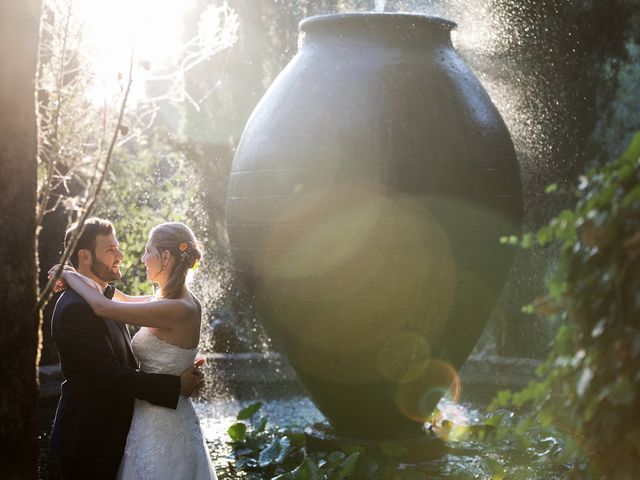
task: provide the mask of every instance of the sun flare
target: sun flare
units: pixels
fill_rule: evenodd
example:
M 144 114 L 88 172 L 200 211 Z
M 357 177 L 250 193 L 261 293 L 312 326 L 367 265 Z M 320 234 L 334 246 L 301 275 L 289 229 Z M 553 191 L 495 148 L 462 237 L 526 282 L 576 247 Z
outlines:
M 86 58 L 95 82 L 87 95 L 94 103 L 100 103 L 120 93 L 123 81 L 126 80 L 133 54 L 133 65 L 136 70 L 136 80 L 148 80 L 160 77 L 171 71 L 188 68 L 189 60 L 197 59 L 211 54 L 235 40 L 233 26 L 235 18 L 225 2 L 210 5 L 203 9 L 195 0 L 113 0 L 106 2 L 91 0 L 78 0 L 73 6 L 76 19 L 81 27 Z M 197 32 L 185 32 L 185 19 L 188 14 L 200 16 Z M 144 82 L 135 82 L 130 97 L 134 102 L 144 97 Z M 224 34 L 225 29 L 231 31 Z

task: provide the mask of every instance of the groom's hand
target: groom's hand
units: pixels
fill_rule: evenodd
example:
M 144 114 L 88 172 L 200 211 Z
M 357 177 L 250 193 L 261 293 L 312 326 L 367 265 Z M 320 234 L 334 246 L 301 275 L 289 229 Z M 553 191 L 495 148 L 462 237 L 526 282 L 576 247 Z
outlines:
M 180 394 L 184 396 L 191 396 L 195 392 L 204 386 L 204 374 L 197 368 L 205 362 L 196 362 L 193 367 L 190 367 L 181 372 L 180 377 Z

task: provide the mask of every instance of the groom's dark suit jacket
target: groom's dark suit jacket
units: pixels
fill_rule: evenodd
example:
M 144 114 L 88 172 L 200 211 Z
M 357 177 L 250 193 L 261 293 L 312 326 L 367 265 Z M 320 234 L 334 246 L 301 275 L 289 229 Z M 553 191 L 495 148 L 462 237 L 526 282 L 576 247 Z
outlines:
M 134 398 L 143 399 L 153 404 L 176 409 L 180 391 L 180 380 L 178 376 L 145 373 L 137 370 L 137 364 L 130 346 L 130 337 L 124 325 L 97 316 L 81 296 L 69 288 L 59 299 L 56 304 L 52 320 L 52 336 L 58 348 L 64 380 L 51 434 L 50 447 L 61 456 L 91 461 L 118 462 L 123 453 L 132 416 Z

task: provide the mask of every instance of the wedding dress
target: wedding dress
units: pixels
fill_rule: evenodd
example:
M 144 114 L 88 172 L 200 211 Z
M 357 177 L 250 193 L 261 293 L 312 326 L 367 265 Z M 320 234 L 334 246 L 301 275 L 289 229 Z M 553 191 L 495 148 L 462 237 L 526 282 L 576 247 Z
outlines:
M 118 473 L 118 480 L 213 480 L 217 478 L 205 443 L 198 418 L 190 398 L 180 396 L 175 410 L 153 405 L 145 401 L 136 398 L 131 426 L 128 435 L 124 454 Z M 151 373 L 160 373 L 178 375 L 193 363 L 198 349 L 187 349 L 176 346 L 159 339 L 147 328 L 141 328 L 132 340 L 132 348 L 141 365 L 141 370 Z

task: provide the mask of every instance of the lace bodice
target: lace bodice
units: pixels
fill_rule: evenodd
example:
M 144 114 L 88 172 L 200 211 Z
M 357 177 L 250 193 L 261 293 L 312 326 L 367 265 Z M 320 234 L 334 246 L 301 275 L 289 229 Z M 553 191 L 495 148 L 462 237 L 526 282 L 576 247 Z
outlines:
M 197 415 L 190 399 L 180 395 L 176 410 L 153 405 L 143 400 L 136 399 L 124 456 L 118 474 L 118 480 L 215 480 L 216 477 L 202 433 Z M 141 370 L 150 373 L 158 373 L 178 375 L 185 369 L 192 365 L 197 353 L 197 348 L 187 349 L 176 346 L 159 339 L 147 328 L 143 328 L 132 338 L 132 348 L 140 364 Z
M 132 348 L 134 353 L 140 364 L 141 370 L 150 373 L 161 373 L 174 375 L 178 375 L 185 369 L 194 363 L 197 352 L 197 348 L 187 349 L 173 345 L 162 340 L 157 337 L 147 328 L 143 326 L 134 336 L 132 340 Z

